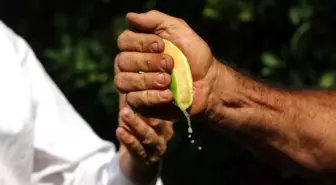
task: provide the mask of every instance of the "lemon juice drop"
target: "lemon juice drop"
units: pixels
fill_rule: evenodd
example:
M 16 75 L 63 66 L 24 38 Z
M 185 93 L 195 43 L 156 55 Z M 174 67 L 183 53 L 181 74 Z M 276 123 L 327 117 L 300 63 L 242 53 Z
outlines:
M 192 105 L 193 101 L 193 80 L 191 71 L 188 60 L 181 50 L 175 45 L 171 42 L 163 38 L 165 45 L 164 53 L 169 55 L 173 57 L 174 61 L 174 67 L 172 71 L 171 78 L 170 90 L 172 91 L 173 95 L 174 104 L 180 108 L 186 118 L 188 125 L 188 137 L 193 145 L 194 141 L 192 138 L 193 128 L 192 130 L 190 117 L 186 110 Z M 202 147 L 198 146 L 198 150 L 202 150 Z

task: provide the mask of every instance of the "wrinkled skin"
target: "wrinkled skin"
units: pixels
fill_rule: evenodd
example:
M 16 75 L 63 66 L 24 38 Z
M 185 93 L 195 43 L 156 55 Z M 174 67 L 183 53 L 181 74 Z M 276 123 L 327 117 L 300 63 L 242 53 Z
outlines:
M 126 103 L 136 111 L 147 117 L 154 117 L 169 120 L 177 120 L 182 118 L 181 111 L 175 106 L 171 104 L 173 97 L 169 87 L 171 79 L 170 73 L 173 67 L 174 62 L 171 56 L 163 54 L 164 46 L 162 38 L 169 40 L 181 49 L 189 61 L 193 77 L 194 97 L 193 103 L 188 111 L 192 116 L 197 115 L 201 115 L 205 112 L 208 101 L 207 101 L 216 77 L 216 62 L 208 46 L 183 20 L 155 11 L 150 11 L 143 14 L 128 13 L 126 17 L 132 28 L 124 31 L 118 38 L 118 46 L 122 52 L 116 58 L 115 62 L 120 71 L 115 77 L 115 84 L 119 91 L 126 95 Z

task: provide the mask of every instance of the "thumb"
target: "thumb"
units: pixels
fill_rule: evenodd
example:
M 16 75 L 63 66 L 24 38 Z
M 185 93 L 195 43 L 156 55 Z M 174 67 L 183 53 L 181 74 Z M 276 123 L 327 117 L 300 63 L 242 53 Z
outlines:
M 141 14 L 135 13 L 129 13 L 125 16 L 130 25 L 137 30 L 142 32 L 146 32 L 158 34 L 158 32 L 162 31 L 168 28 L 165 26 L 167 22 L 171 23 L 172 22 L 176 22 L 175 20 L 176 18 L 163 13 L 155 10 L 151 10 L 151 11 L 144 13 L 139 13 Z
M 127 13 L 126 18 L 131 27 L 133 27 L 136 31 L 148 33 L 155 34 L 164 39 L 170 40 L 172 42 L 176 45 L 183 50 L 183 45 L 190 45 L 190 42 L 194 39 L 185 39 L 190 37 L 191 35 L 195 35 L 193 31 L 185 21 L 179 18 L 171 16 L 155 10 L 150 11 L 145 13 Z

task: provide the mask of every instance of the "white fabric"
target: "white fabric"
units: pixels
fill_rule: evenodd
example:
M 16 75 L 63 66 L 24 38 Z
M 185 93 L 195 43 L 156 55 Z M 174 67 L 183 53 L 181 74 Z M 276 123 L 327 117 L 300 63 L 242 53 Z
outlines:
M 131 184 L 121 173 L 118 162 L 118 154 L 114 145 L 99 138 L 82 118 L 74 109 L 45 71 L 26 42 L 0 21 L 0 185 L 127 185 Z

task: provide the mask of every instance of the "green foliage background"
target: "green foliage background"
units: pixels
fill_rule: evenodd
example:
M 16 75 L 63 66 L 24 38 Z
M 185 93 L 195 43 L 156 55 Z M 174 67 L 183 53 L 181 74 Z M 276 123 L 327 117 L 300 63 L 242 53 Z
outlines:
M 0 0 L 0 18 L 29 42 L 49 73 L 76 108 L 91 125 L 100 136 L 117 144 L 114 133 L 117 123 L 117 92 L 113 85 L 113 60 L 118 51 L 116 45 L 117 35 L 128 26 L 124 19 L 125 13 L 130 11 L 141 12 L 155 8 L 169 14 L 183 18 L 208 42 L 217 57 L 230 62 L 251 74 L 274 83 L 284 84 L 295 87 L 332 87 L 335 82 L 336 53 L 335 28 L 333 24 L 336 20 L 336 2 L 329 0 L 185 0 L 80 0 Z M 186 124 L 175 124 L 176 135 L 169 144 L 169 150 L 164 159 L 163 178 L 166 184 L 288 184 L 311 184 L 297 176 L 284 176 L 283 173 L 252 156 L 249 152 L 207 129 L 200 123 L 194 123 L 196 139 L 205 149 L 199 153 L 192 144 L 190 145 L 186 136 Z

